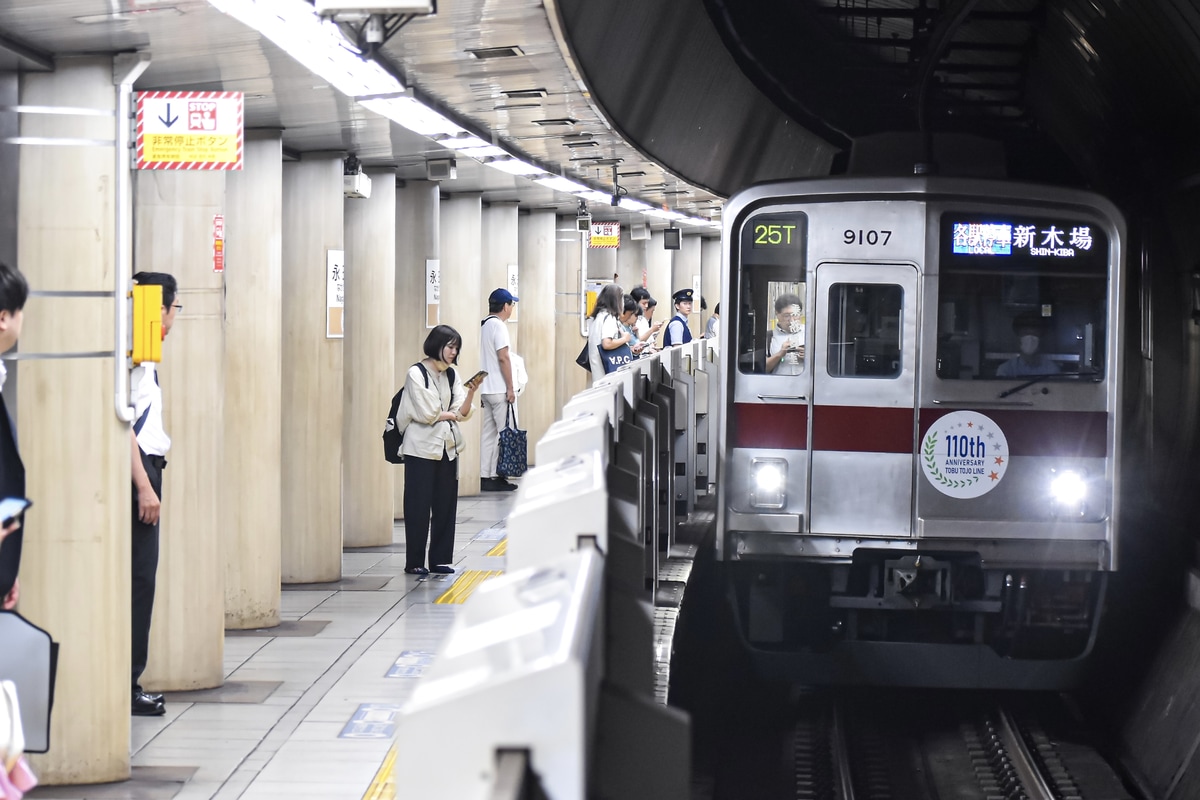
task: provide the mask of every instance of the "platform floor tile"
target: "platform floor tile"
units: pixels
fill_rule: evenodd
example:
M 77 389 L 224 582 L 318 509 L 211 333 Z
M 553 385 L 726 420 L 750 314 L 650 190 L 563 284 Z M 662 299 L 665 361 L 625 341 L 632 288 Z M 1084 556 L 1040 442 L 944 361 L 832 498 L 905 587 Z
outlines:
M 393 800 L 396 793 L 386 761 L 394 738 L 386 736 L 388 713 L 378 712 L 381 723 L 361 725 L 362 737 L 344 737 L 348 722 L 363 708 L 397 707 L 409 699 L 419 675 L 431 661 L 461 606 L 435 603 L 466 570 L 502 571 L 505 559 L 487 555 L 499 540 L 488 532 L 501 527 L 513 500 L 510 493 L 460 499 L 455 542 L 456 575 L 419 577 L 404 575 L 404 529 L 397 523 L 390 546 L 345 551 L 341 584 L 311 584 L 281 592 L 281 620 L 324 624 L 286 627 L 275 637 L 267 630 L 225 636 L 224 667 L 226 680 L 254 685 L 279 685 L 256 703 L 169 702 L 165 717 L 132 719 L 131 744 L 132 764 L 143 779 L 105 786 L 101 795 L 95 787 L 44 787 L 27 796 L 32 800 L 137 800 L 144 797 L 153 800 L 350 800 Z

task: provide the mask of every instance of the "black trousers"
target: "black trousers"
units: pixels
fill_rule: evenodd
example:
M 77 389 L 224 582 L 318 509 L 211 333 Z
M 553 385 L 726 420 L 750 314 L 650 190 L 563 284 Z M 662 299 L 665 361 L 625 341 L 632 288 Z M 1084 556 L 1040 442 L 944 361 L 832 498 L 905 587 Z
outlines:
M 140 678 L 147 664 L 149 639 L 156 584 L 156 577 L 159 555 L 159 522 L 149 526 L 138 519 L 138 493 L 135 485 L 132 494 L 132 536 L 131 540 L 132 560 L 132 622 L 131 626 L 132 662 L 132 689 L 135 694 L 141 691 Z M 141 453 L 142 461 L 151 484 L 161 501 L 162 495 L 162 470 L 166 463 L 164 458 Z
M 452 564 L 458 489 L 457 462 L 451 461 L 445 453 L 440 461 L 410 456 L 404 458 L 405 474 L 403 505 L 406 537 L 406 569 L 424 566 L 427 540 L 429 545 L 429 566 Z

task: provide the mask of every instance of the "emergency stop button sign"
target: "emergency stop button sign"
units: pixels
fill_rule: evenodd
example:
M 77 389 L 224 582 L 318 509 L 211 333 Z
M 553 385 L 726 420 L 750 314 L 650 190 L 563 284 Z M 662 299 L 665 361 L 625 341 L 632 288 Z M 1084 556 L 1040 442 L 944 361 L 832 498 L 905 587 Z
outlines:
M 243 134 L 243 92 L 139 92 L 137 102 L 136 147 L 137 169 L 211 170 L 242 170 Z

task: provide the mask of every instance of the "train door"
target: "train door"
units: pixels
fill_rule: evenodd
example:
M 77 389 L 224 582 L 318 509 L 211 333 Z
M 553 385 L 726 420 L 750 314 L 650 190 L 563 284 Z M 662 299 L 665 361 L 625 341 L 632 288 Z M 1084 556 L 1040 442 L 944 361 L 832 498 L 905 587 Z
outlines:
M 919 310 L 918 271 L 914 266 L 823 263 L 816 268 L 816 292 L 809 324 L 815 327 L 814 343 L 810 465 L 810 530 L 812 534 L 895 538 L 912 536 L 916 363 Z

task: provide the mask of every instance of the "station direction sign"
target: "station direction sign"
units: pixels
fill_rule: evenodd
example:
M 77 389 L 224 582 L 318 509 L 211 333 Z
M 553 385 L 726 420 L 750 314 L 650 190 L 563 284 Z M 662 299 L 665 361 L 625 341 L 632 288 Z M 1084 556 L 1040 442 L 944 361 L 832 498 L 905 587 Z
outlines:
M 136 111 L 136 169 L 195 170 L 239 170 L 243 169 L 244 95 L 240 92 L 207 92 L 156 91 L 138 93 Z

